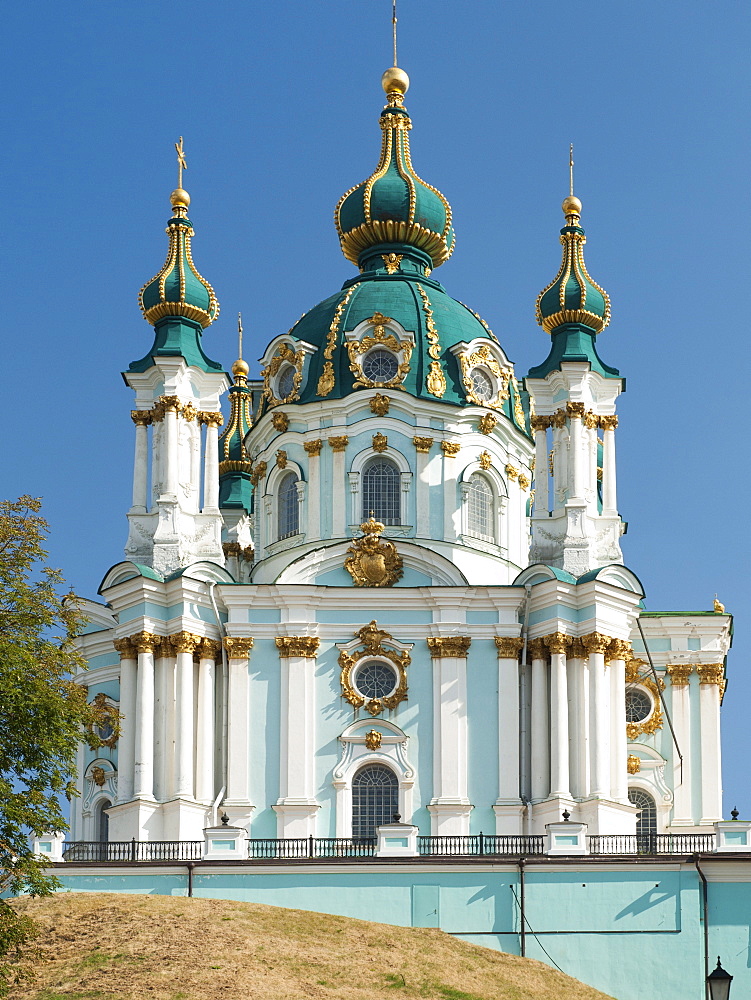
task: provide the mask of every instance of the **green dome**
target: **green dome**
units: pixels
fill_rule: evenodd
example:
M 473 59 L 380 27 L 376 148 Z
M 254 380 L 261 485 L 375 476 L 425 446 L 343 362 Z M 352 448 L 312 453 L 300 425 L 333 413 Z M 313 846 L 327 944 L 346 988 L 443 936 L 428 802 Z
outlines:
M 409 143 L 409 131 L 412 127 L 408 113 L 402 105 L 404 95 L 398 90 L 389 90 L 388 102 L 381 115 L 382 144 L 380 161 L 374 173 L 365 181 L 343 194 L 335 210 L 335 221 L 343 253 L 352 263 L 361 264 L 362 255 L 375 245 L 383 246 L 384 254 L 394 250 L 394 245 L 406 245 L 423 251 L 430 258 L 430 267 L 436 267 L 448 259 L 453 250 L 455 240 L 449 203 L 439 191 L 419 178 L 412 166 Z
M 200 275 L 192 260 L 191 239 L 195 233 L 187 216 L 187 206 L 179 201 L 175 206 L 175 214 L 168 222 L 169 249 L 166 261 L 160 272 L 141 289 L 139 300 L 145 319 L 153 325 L 168 317 L 185 317 L 206 329 L 219 315 L 219 305 L 212 286 Z
M 584 230 L 579 226 L 581 205 L 578 199 L 572 196 L 564 200 L 563 209 L 568 224 L 561 230 L 560 240 L 563 247 L 563 257 L 560 269 L 554 280 L 539 294 L 536 305 L 536 321 L 550 334 L 563 324 L 581 324 L 599 333 L 608 325 L 610 318 L 610 300 L 607 292 L 594 282 L 587 271 L 583 255 L 583 247 L 586 241 Z

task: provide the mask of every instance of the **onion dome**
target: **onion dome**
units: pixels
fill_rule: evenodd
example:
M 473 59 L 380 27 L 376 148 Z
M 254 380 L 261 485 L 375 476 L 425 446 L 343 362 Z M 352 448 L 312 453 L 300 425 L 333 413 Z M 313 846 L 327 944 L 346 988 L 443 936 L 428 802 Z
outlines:
M 245 437 L 252 425 L 251 407 L 252 401 L 252 393 L 247 380 L 249 368 L 246 362 L 240 358 L 232 366 L 234 384 L 229 388 L 230 414 L 226 427 L 219 438 L 219 460 L 220 508 L 243 508 L 250 512 L 251 506 L 252 487 L 250 478 L 252 470 L 252 466 L 244 444 Z
M 139 300 L 145 319 L 154 326 L 161 320 L 168 317 L 183 317 L 200 324 L 201 328 L 207 328 L 219 315 L 219 305 L 212 286 L 200 275 L 192 260 L 191 243 L 194 231 L 186 213 L 191 200 L 187 192 L 180 187 L 173 191 L 170 199 L 174 212 L 166 231 L 169 237 L 169 250 L 164 266 L 141 290 Z
M 563 247 L 563 257 L 561 266 L 555 278 L 538 296 L 536 306 L 536 320 L 548 333 L 552 333 L 563 324 L 582 324 L 599 334 L 610 322 L 610 300 L 607 292 L 594 282 L 587 271 L 583 255 L 583 247 L 587 238 L 580 224 L 581 201 L 572 195 L 563 200 L 562 208 L 567 221 L 561 232 L 560 240 Z
M 413 125 L 402 103 L 410 81 L 404 70 L 394 67 L 383 73 L 382 85 L 387 95 L 387 103 L 381 114 L 382 145 L 380 160 L 376 169 L 367 180 L 345 193 L 335 209 L 335 221 L 342 251 L 347 259 L 363 268 L 367 266 L 367 258 L 379 251 L 383 254 L 404 252 L 405 247 L 423 252 L 425 268 L 434 268 L 446 261 L 453 250 L 455 240 L 450 205 L 442 193 L 419 178 L 412 167 L 408 134 Z

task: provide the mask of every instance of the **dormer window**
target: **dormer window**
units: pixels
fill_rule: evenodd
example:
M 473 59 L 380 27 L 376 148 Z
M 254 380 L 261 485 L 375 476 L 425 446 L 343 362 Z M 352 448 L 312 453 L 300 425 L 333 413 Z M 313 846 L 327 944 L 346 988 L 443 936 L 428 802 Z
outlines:
M 291 396 L 295 389 L 295 380 L 296 368 L 291 364 L 287 363 L 282 366 L 279 372 L 276 385 L 276 396 L 280 399 L 285 400 Z
M 470 373 L 471 391 L 475 396 L 484 401 L 488 401 L 492 399 L 494 395 L 494 386 L 493 381 L 489 372 L 481 367 L 474 367 Z
M 384 384 L 392 381 L 399 373 L 399 363 L 395 354 L 388 350 L 381 348 L 375 348 L 367 353 L 362 361 L 362 372 L 366 379 L 373 383 Z
M 350 369 L 354 376 L 354 388 L 401 388 L 410 367 L 409 363 L 413 346 L 413 336 L 400 328 L 391 318 L 377 313 L 346 335 Z

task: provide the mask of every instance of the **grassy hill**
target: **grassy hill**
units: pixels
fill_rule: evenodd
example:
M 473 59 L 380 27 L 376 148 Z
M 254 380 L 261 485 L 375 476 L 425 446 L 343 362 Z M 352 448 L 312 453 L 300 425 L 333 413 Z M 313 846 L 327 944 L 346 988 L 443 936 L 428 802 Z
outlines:
M 298 1000 L 310 997 L 319 1000 L 556 1000 L 566 996 L 584 1000 L 609 1000 L 605 995 L 540 963 L 463 943 L 437 930 L 401 928 L 340 917 L 260 905 L 199 898 L 82 893 L 65 893 L 43 900 L 21 899 L 14 906 L 33 917 L 41 928 L 36 981 L 12 990 L 17 1000 L 223 1000 L 238 998 L 253 1000 Z

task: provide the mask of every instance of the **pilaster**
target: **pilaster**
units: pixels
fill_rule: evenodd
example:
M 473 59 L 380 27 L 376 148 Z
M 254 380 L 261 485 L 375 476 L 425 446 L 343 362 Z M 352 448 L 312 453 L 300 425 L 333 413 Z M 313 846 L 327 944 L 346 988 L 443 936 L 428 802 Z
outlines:
M 495 637 L 498 659 L 498 765 L 499 781 L 498 796 L 493 808 L 496 816 L 496 835 L 522 835 L 522 805 L 520 795 L 519 673 L 519 654 L 523 646 L 523 639 L 516 637 Z
M 432 834 L 446 836 L 465 836 L 469 834 L 469 817 L 472 807 L 467 795 L 468 782 L 467 677 L 467 658 L 472 638 L 464 636 L 428 637 L 427 642 L 432 658 L 434 679 L 434 751 L 433 796 L 428 806 L 432 819 Z
M 250 799 L 249 722 L 249 692 L 248 661 L 254 641 L 252 637 L 240 637 L 230 636 L 223 639 L 228 655 L 228 698 L 227 783 L 226 794 L 223 806 L 232 824 L 248 826 L 254 807 Z

